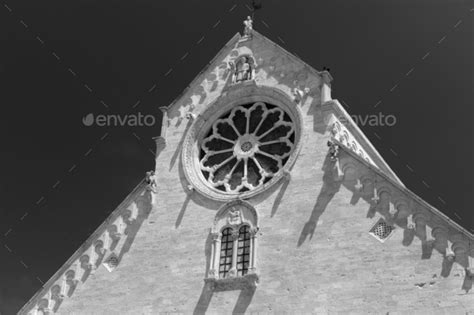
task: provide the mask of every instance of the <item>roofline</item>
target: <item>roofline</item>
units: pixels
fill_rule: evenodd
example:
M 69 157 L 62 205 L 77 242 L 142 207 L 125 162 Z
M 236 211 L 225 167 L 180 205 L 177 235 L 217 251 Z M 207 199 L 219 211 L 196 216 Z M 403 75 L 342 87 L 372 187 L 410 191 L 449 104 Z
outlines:
M 324 70 L 325 71 L 319 71 L 307 63 L 295 54 L 291 53 L 284 48 L 273 41 L 267 37 L 254 30 L 252 32 L 253 36 L 257 35 L 257 37 L 261 38 L 261 39 L 270 43 L 282 50 L 286 55 L 307 67 L 312 74 L 318 76 L 322 79 L 323 79 L 323 74 L 329 75 L 328 76 L 330 83 L 333 79 L 333 78 L 329 72 Z
M 400 190 L 412 198 L 422 206 L 427 208 L 429 211 L 445 220 L 452 227 L 456 230 L 463 234 L 471 240 L 474 240 L 474 235 L 466 229 L 451 219 L 445 214 L 424 200 L 416 194 L 409 189 L 395 181 L 384 173 L 379 169 L 371 164 L 355 153 L 348 149 L 341 143 L 337 139 L 332 140 L 337 143 L 341 149 L 348 154 L 373 171 Z
M 332 106 L 332 108 L 344 115 L 346 120 L 350 123 L 350 128 L 348 129 L 352 132 L 356 132 L 358 136 L 360 136 L 368 146 L 377 159 L 379 163 L 382 163 L 383 169 L 391 175 L 395 181 L 396 180 L 401 186 L 405 186 L 401 180 L 396 174 L 390 167 L 377 150 L 372 144 L 370 140 L 366 136 L 364 132 L 360 129 L 349 114 L 339 102 L 337 99 L 334 99 L 329 101 L 322 104 L 323 107 L 326 106 L 336 105 L 336 107 Z
M 403 182 L 400 179 L 390 167 L 372 144 L 365 135 L 355 123 L 350 116 L 337 99 L 335 99 L 322 104 L 323 107 L 326 103 L 332 102 L 338 106 L 335 109 L 345 116 L 348 121 L 350 121 L 352 131 L 355 131 L 359 137 L 361 137 L 368 146 L 371 152 L 375 156 L 378 161 L 377 162 L 382 164 L 384 170 L 392 176 L 400 185 L 404 186 Z M 325 75 L 328 77 L 329 81 L 325 83 L 329 84 L 334 79 L 328 71 L 319 71 L 315 69 L 300 58 L 294 54 L 290 53 L 285 49 L 263 35 L 259 33 L 254 30 L 253 34 L 265 41 L 267 41 L 276 46 L 292 59 L 302 64 L 307 67 L 312 74 L 318 76 L 323 80 Z
M 33 302 L 37 302 L 36 299 L 43 296 L 57 280 L 62 275 L 71 267 L 72 263 L 80 257 L 84 252 L 103 232 L 112 221 L 118 217 L 120 210 L 129 205 L 129 204 L 136 196 L 138 194 L 144 190 L 146 186 L 146 182 L 144 177 L 139 183 L 115 209 L 110 214 L 82 244 L 58 270 L 51 276 L 47 282 L 43 284 L 42 288 L 38 290 L 18 312 L 18 314 L 26 314 L 34 307 Z
M 223 52 L 231 46 L 238 42 L 238 41 L 241 37 L 240 33 L 238 31 L 217 53 L 211 60 L 195 77 L 188 85 L 169 105 L 160 107 L 160 109 L 168 110 L 172 108 L 194 84 L 196 82 L 201 80 L 201 78 L 207 71 L 211 66 Z

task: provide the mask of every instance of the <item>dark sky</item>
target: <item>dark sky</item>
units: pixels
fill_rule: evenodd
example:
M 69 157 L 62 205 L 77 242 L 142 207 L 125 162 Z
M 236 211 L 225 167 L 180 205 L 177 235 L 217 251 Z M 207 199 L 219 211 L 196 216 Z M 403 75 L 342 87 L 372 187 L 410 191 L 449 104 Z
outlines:
M 189 83 L 235 33 L 242 30 L 242 20 L 250 13 L 243 2 L 228 0 L 198 1 L 109 1 L 8 0 L 0 5 L 0 101 L 1 107 L 0 126 L 2 146 L 0 162 L 0 314 L 15 313 L 71 255 L 154 165 L 152 136 L 159 136 L 159 123 L 152 127 L 116 127 L 84 126 L 81 119 L 88 114 L 151 114 L 161 120 L 158 108 L 169 104 Z M 368 1 L 272 1 L 263 1 L 264 8 L 256 14 L 255 29 L 319 70 L 328 66 L 334 78 L 333 94 L 353 115 L 395 115 L 395 126 L 360 126 L 367 136 L 408 188 L 470 230 L 474 229 L 472 210 L 473 180 L 473 30 L 474 2 L 426 0 Z

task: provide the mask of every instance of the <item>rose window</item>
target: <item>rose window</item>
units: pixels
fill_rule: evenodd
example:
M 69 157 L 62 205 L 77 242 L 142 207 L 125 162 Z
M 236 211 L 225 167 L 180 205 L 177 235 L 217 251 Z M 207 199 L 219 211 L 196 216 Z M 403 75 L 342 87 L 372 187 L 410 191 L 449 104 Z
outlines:
M 273 178 L 284 166 L 293 150 L 295 141 L 295 132 L 293 123 L 289 115 L 279 107 L 261 102 L 237 106 L 214 122 L 208 133 L 203 139 L 199 157 L 201 172 L 210 185 L 216 189 L 226 192 L 243 192 L 252 190 L 263 185 Z

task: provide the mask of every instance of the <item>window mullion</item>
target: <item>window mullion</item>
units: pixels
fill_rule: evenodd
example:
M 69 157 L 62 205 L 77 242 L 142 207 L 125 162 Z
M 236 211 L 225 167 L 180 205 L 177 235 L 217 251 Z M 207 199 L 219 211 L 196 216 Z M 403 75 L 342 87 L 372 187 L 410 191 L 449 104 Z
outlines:
M 232 233 L 233 247 L 232 264 L 229 274 L 231 277 L 235 277 L 237 274 L 237 263 L 238 245 L 239 235 L 239 231 L 238 229 L 234 229 Z

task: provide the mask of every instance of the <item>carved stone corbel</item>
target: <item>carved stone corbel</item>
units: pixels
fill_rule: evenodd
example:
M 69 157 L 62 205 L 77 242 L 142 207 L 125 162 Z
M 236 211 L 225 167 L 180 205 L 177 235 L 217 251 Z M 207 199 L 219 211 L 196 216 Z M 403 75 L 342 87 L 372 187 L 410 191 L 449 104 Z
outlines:
M 446 252 L 446 249 L 448 245 L 448 232 L 449 232 L 447 228 L 443 226 L 436 226 L 431 230 L 431 234 L 432 236 L 435 240 L 435 246 Z
M 428 224 L 429 219 L 428 215 L 423 212 L 419 211 L 418 211 L 413 214 L 413 219 L 415 222 L 415 228 L 417 236 L 423 241 L 427 240 L 426 228 L 427 222 Z
M 453 248 L 452 241 L 451 243 L 448 239 L 447 243 L 446 252 L 445 256 L 448 261 L 453 262 L 454 262 L 455 258 L 455 254 L 453 250 Z
M 453 243 L 452 248 L 453 252 L 454 250 L 455 257 L 455 261 L 461 265 L 461 266 L 466 267 L 468 264 L 468 256 L 469 248 L 468 244 L 463 236 L 459 234 L 452 236 Z

